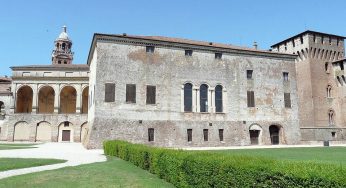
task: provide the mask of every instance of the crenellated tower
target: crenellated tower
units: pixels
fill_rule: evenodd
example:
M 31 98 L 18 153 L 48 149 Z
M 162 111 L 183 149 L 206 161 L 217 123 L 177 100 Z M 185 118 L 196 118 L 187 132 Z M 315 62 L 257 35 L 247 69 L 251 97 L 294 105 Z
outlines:
M 68 36 L 67 32 L 67 28 L 66 26 L 62 26 L 63 30 L 55 41 L 55 45 L 54 49 L 52 53 L 52 64 L 56 65 L 57 64 L 72 64 L 73 58 L 74 53 L 71 51 L 72 45 L 72 41 Z

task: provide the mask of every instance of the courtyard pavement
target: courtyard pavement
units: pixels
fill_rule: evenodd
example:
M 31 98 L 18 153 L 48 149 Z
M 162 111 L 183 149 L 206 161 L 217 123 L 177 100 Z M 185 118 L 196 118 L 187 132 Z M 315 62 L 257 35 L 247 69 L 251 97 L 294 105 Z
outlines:
M 0 179 L 8 177 L 30 173 L 43 171 L 48 170 L 52 170 L 69 166 L 75 166 L 79 165 L 106 161 L 106 156 L 103 155 L 103 149 L 92 150 L 88 150 L 83 147 L 81 143 L 45 143 L 34 146 L 38 148 L 22 149 L 4 150 L 0 150 L 0 158 L 41 158 L 60 159 L 67 160 L 67 162 L 58 164 L 49 165 L 19 169 L 17 169 L 0 172 Z

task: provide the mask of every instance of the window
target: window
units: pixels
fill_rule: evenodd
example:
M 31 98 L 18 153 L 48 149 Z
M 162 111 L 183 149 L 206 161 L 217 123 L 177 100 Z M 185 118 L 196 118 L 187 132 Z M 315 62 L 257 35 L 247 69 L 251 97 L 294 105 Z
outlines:
M 333 110 L 329 110 L 328 116 L 329 118 L 328 117 L 329 123 L 330 127 L 332 125 L 334 125 L 334 111 Z
M 222 59 L 222 53 L 215 53 L 215 59 Z
M 220 141 L 224 141 L 224 135 L 223 137 L 224 129 L 219 129 L 219 137 Z
M 154 140 L 154 128 L 149 128 L 148 131 L 148 140 L 149 142 L 153 142 Z
M 58 64 L 61 64 L 61 61 L 59 59 Z
M 146 46 L 146 52 L 149 53 L 154 53 L 154 51 L 155 47 L 153 46 Z
M 304 37 L 300 36 L 300 41 L 302 45 L 303 43 L 303 38 Z
M 344 70 L 344 65 L 342 60 L 339 64 L 340 65 L 340 69 L 343 70 Z
M 284 46 L 285 51 L 287 51 L 287 43 L 285 43 Z
M 64 64 L 67 64 L 67 61 L 64 61 Z
M 292 43 L 293 47 L 295 47 L 295 40 L 293 38 Z
M 289 77 L 288 78 L 289 73 L 287 72 L 283 72 L 283 79 L 284 81 L 288 81 Z
M 188 83 L 187 82 L 184 86 L 184 111 L 187 112 L 192 112 L 192 84 Z
M 291 104 L 290 93 L 284 93 L 284 100 L 285 108 L 291 108 Z
M 193 51 L 191 50 L 185 50 L 185 56 L 192 56 Z
M 332 138 L 336 138 L 336 132 L 331 132 Z
M 339 42 L 340 42 L 338 37 L 337 40 L 337 46 L 339 46 Z
M 192 129 L 187 129 L 187 138 L 188 142 L 191 142 L 192 140 Z
M 69 122 L 67 121 L 64 122 L 64 127 L 69 127 Z
M 146 104 L 156 104 L 156 86 L 147 86 L 147 93 Z
M 136 103 L 136 85 L 134 84 L 126 84 L 126 102 L 129 103 Z
M 105 86 L 105 102 L 114 102 L 115 100 L 115 84 L 113 83 L 106 83 Z M 91 100 L 92 102 L 92 99 Z
M 321 36 L 321 43 L 324 44 L 324 36 Z
M 325 64 L 325 72 L 328 72 L 329 64 L 327 61 Z
M 202 84 L 200 87 L 200 112 L 208 112 L 208 86 L 206 84 Z
M 316 42 L 316 35 L 314 33 L 313 38 L 313 42 Z
M 221 85 L 217 85 L 215 88 L 215 111 L 218 112 L 223 112 L 223 89 Z
M 332 97 L 331 92 L 332 88 L 331 85 L 328 85 L 326 91 L 327 89 L 327 98 L 331 98 Z
M 255 106 L 254 91 L 247 91 L 247 101 L 248 107 L 255 107 Z
M 204 141 L 208 141 L 208 129 L 203 129 L 203 133 Z
M 252 79 L 253 71 L 254 70 L 247 70 L 247 79 L 250 80 Z

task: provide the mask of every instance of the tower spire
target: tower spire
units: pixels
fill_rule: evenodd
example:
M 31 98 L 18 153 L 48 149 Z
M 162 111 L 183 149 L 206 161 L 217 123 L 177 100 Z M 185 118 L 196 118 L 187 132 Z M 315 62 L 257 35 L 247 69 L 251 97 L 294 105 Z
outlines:
M 72 64 L 73 57 L 74 53 L 71 51 L 72 45 L 72 39 L 71 41 L 67 33 L 67 28 L 65 25 L 62 27 L 62 31 L 54 43 L 55 43 L 54 49 L 52 53 L 52 64 Z

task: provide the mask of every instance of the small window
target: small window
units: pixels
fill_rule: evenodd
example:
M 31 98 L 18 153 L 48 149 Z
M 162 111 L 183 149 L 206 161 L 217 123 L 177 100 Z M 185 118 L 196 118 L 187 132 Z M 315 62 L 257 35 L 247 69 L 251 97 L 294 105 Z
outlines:
M 329 68 L 329 63 L 327 61 L 325 64 L 325 72 L 328 72 Z
M 254 77 L 252 77 L 253 73 L 253 70 L 247 70 L 247 79 L 250 80 Z
M 187 138 L 188 142 L 192 142 L 192 129 L 187 129 Z
M 134 84 L 126 84 L 126 102 L 129 103 L 136 103 L 136 85 Z
M 149 142 L 153 142 L 154 140 L 154 128 L 149 128 L 148 131 L 148 140 Z
M 290 74 L 287 72 L 283 72 L 283 79 L 284 81 L 288 81 L 289 79 L 288 75 Z
M 220 141 L 224 141 L 224 134 L 223 136 L 224 132 L 224 129 L 219 129 L 219 137 Z
M 156 86 L 147 86 L 147 93 L 146 104 L 156 104 Z
M 192 56 L 193 51 L 191 50 L 185 50 L 185 56 Z
M 67 61 L 64 61 L 64 64 L 67 64 Z
M 336 138 L 336 132 L 331 132 L 332 138 Z
M 331 125 L 329 126 L 334 125 L 334 111 L 333 110 L 329 110 L 328 115 L 329 125 Z
M 292 43 L 293 47 L 295 47 L 295 40 L 293 38 Z
M 332 45 L 332 39 L 333 38 L 329 37 L 329 45 Z
M 340 69 L 343 70 L 344 70 L 344 64 L 342 60 L 339 64 L 340 65 Z
M 285 108 L 291 108 L 291 104 L 290 93 L 284 93 L 284 100 Z
M 222 59 L 222 53 L 215 53 L 215 59 Z
M 64 127 L 69 127 L 69 122 L 67 121 L 64 122 Z
M 303 43 L 303 38 L 304 37 L 300 36 L 300 41 L 302 45 Z
M 114 102 L 115 100 L 115 84 L 113 83 L 106 83 L 105 86 L 105 102 Z M 92 99 L 91 100 L 92 102 Z
M 255 107 L 255 106 L 254 91 L 247 91 L 247 101 L 248 107 Z
M 316 42 L 316 35 L 314 33 L 313 38 L 313 42 Z
M 146 52 L 149 53 L 154 53 L 154 51 L 155 47 L 153 46 L 146 46 Z
M 58 64 L 61 64 L 61 61 L 59 59 Z
M 324 36 L 321 36 L 321 43 L 324 44 Z
M 328 85 L 326 90 L 327 92 L 327 98 L 328 98 L 332 97 L 331 90 L 332 92 L 332 88 L 331 85 Z
M 208 141 L 208 129 L 203 129 L 203 133 L 204 141 Z

